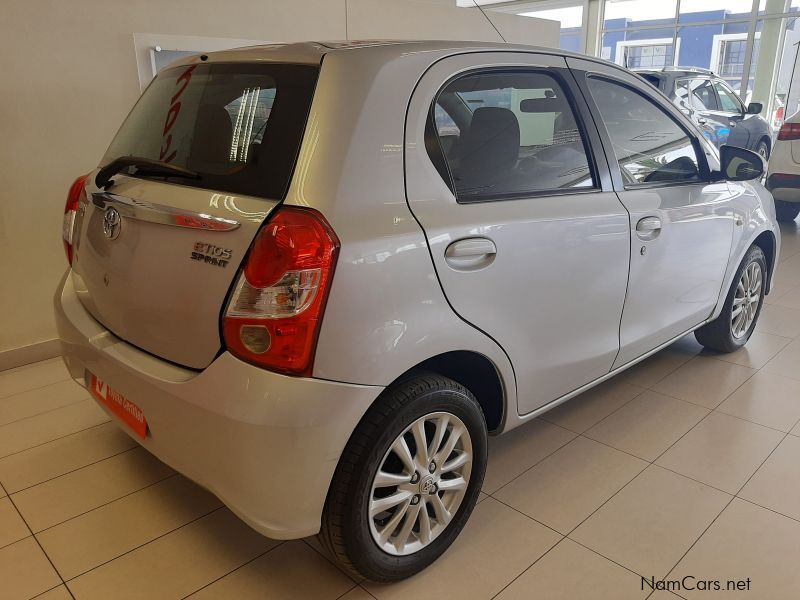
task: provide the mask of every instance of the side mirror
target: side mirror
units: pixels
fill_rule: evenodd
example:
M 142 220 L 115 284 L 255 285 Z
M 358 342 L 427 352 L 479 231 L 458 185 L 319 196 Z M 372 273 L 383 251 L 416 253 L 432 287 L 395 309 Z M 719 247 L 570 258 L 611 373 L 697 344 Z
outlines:
M 764 174 L 765 170 L 764 162 L 758 154 L 746 149 L 727 145 L 722 145 L 719 150 L 720 154 L 720 159 L 721 171 L 714 174 L 713 180 L 742 181 L 747 181 L 759 178 Z
M 763 104 L 756 102 L 751 102 L 747 107 L 746 114 L 754 114 L 756 115 L 761 113 L 763 109 Z

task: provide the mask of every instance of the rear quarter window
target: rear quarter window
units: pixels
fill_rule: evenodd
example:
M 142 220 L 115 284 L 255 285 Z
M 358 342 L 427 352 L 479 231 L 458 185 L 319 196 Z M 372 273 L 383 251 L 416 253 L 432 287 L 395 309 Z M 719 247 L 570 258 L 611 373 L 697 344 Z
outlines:
M 198 64 L 172 68 L 161 72 L 138 101 L 112 142 L 103 160 L 104 165 L 120 157 L 133 156 L 158 160 L 197 172 L 199 180 L 174 176 L 165 177 L 171 182 L 236 194 L 244 194 L 282 200 L 288 187 L 301 142 L 318 74 L 318 67 L 305 65 L 240 63 L 236 64 Z

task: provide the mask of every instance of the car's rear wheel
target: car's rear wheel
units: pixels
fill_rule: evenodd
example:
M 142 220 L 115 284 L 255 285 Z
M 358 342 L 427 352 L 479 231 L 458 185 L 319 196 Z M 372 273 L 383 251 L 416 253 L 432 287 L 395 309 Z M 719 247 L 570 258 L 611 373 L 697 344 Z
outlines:
M 389 582 L 409 577 L 431 564 L 449 547 L 464 526 L 476 503 L 485 472 L 487 456 L 487 430 L 483 413 L 474 396 L 460 384 L 445 377 L 431 374 L 407 379 L 386 390 L 361 421 L 342 454 L 327 497 L 320 534 L 323 545 L 342 566 L 356 576 L 379 582 Z
M 775 200 L 776 216 L 778 221 L 785 222 L 791 222 L 795 220 L 800 212 L 800 203 L 787 202 L 778 200 Z
M 745 345 L 755 328 L 763 303 L 766 287 L 767 265 L 763 251 L 758 246 L 751 246 L 739 267 L 728 294 L 721 314 L 713 321 L 694 332 L 699 343 L 708 348 L 721 352 L 732 352 Z

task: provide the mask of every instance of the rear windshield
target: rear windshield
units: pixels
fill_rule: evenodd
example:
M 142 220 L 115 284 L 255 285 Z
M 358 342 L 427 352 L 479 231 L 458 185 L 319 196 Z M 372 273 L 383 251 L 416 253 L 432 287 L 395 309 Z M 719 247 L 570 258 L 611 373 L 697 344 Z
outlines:
M 198 64 L 163 70 L 142 95 L 112 142 L 103 160 L 104 165 L 121 156 L 135 156 L 158 160 L 199 173 L 196 179 L 177 176 L 148 176 L 176 183 L 231 193 L 282 199 L 286 192 L 298 153 L 319 69 L 315 66 L 280 64 Z
M 660 88 L 661 78 L 657 76 L 644 73 L 639 73 L 644 79 L 657 88 Z

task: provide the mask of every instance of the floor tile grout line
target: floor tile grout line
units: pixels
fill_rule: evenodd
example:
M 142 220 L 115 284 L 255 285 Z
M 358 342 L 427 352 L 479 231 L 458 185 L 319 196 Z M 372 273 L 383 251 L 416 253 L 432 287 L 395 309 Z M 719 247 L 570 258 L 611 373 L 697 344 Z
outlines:
M 700 404 L 694 401 L 679 397 L 673 394 L 652 388 L 647 388 L 647 390 L 675 399 L 704 408 L 711 411 L 715 410 L 731 396 L 755 376 L 759 371 L 758 369 L 754 369 L 751 367 L 745 367 L 732 363 L 725 363 L 731 365 L 751 369 L 753 372 L 733 390 L 725 396 L 712 408 L 706 405 Z M 721 363 L 725 361 L 717 361 Z M 678 371 L 671 373 L 674 374 Z
M 218 511 L 227 508 L 223 505 L 221 505 L 176 527 L 130 549 L 114 557 L 104 561 L 77 575 L 67 578 L 64 582 L 67 586 L 72 582 L 83 576 L 116 560 L 150 544 L 187 526 L 200 520 Z
M 549 454 L 533 465 L 503 485 L 492 493 L 488 493 L 483 490 L 487 495 L 499 501 L 494 495 L 518 479 L 537 466 L 542 462 L 570 444 L 580 437 L 593 442 L 600 444 L 609 448 L 627 455 L 631 457 L 645 462 L 649 465 L 653 465 L 655 461 L 650 461 L 625 450 L 617 448 L 607 443 L 590 437 L 586 435 L 588 431 L 607 417 L 605 417 L 582 433 L 577 433 L 562 426 L 560 427 L 572 433 L 576 433 L 576 436 L 554 450 Z M 641 395 L 641 393 L 628 401 L 613 412 L 607 416 L 610 416 Z M 643 391 L 652 391 L 645 388 Z M 549 423 L 557 426 L 559 425 L 548 422 Z M 642 471 L 647 468 L 646 466 Z M 678 473 L 680 475 L 685 476 Z
M 62 409 L 70 407 L 85 401 L 93 399 L 89 396 L 87 396 L 63 405 L 52 408 L 33 414 L 6 422 L 0 423 L 0 430 L 4 427 L 16 424 L 26 420 L 49 414 L 50 413 Z M 1 402 L 6 399 L 0 399 Z
M 360 589 L 365 593 L 367 594 L 369 598 L 374 598 L 372 599 L 378 600 L 376 596 L 371 593 L 362 583 L 358 583 L 360 584 L 357 584 L 356 588 Z
M 579 435 L 583 435 L 589 439 L 594 439 L 584 435 L 589 431 L 621 410 L 630 403 L 639 398 L 646 392 L 661 393 L 651 388 L 656 385 L 698 356 L 699 354 L 691 357 L 677 366 L 655 382 L 651 384 L 651 386 L 643 386 L 636 384 L 631 384 L 643 388 L 643 391 L 638 394 L 622 405 L 598 421 Z M 643 363 L 639 363 L 628 368 L 631 369 L 636 368 L 636 366 Z
M 7 400 L 16 396 L 27 394 L 38 391 L 45 389 L 43 388 L 51 387 L 63 384 L 66 382 L 74 382 L 79 387 L 85 390 L 87 389 L 68 375 L 66 378 L 53 381 L 30 388 L 22 389 L 0 397 L 0 402 Z M 0 371 L 0 379 L 2 379 L 3 374 L 7 372 Z
M 565 430 L 573 436 L 562 444 L 555 448 L 522 472 L 506 483 L 502 484 L 498 489 L 490 493 L 482 488 L 481 491 L 489 496 L 499 491 L 526 473 L 531 469 L 571 442 L 578 437 L 579 434 L 560 426 L 548 422 L 548 424 Z
M 755 475 L 764 465 L 769 459 L 775 451 L 783 442 L 789 434 L 786 432 L 779 442 L 765 458 L 747 479 L 724 507 L 701 533 L 666 574 L 665 577 L 668 577 L 688 554 L 730 505 L 737 499 L 743 500 L 738 495 Z
M 538 418 L 551 424 L 559 426 L 578 435 L 582 435 L 595 426 L 604 420 L 617 412 L 634 400 L 638 398 L 644 393 L 651 390 L 649 388 L 633 384 L 626 383 L 626 385 L 630 385 L 639 388 L 640 391 L 627 401 L 607 415 L 596 422 L 582 432 L 577 432 L 557 423 L 547 420 L 546 417 L 549 411 L 545 412 Z M 582 396 L 580 395 L 563 403 L 565 405 L 573 400 L 579 399 Z M 611 378 L 609 381 L 613 381 L 615 378 Z M 588 392 L 592 390 L 587 390 Z
M 33 596 L 30 600 L 35 600 L 56 589 L 60 587 L 64 587 L 67 591 L 70 596 L 74 600 L 74 596 L 68 588 L 67 588 L 65 583 L 61 583 Z
M 532 562 L 532 563 L 525 568 L 518 574 L 505 584 L 498 592 L 491 596 L 491 600 L 493 600 L 501 594 L 510 586 L 546 556 L 554 549 L 561 544 L 566 537 L 562 535 L 561 539 L 560 539 Z
M 102 508 L 157 485 L 175 477 L 180 476 L 176 471 L 137 489 L 129 492 L 79 513 L 69 517 L 68 518 L 37 531 L 34 535 L 38 535 L 80 517 L 88 514 Z
M 493 500 L 510 509 L 524 517 L 550 530 L 558 535 L 562 537 L 566 537 L 565 534 L 557 530 L 551 526 L 533 517 L 497 498 L 491 496 Z
M 654 464 L 672 448 L 682 440 L 687 435 L 692 431 L 710 415 L 710 414 L 717 409 L 712 409 L 705 415 L 680 437 L 653 460 L 651 464 Z M 761 370 L 757 368 L 755 373 L 751 374 L 750 378 L 743 382 L 733 390 L 724 398 L 720 404 L 732 396 L 742 388 L 746 383 Z
M 653 464 L 651 463 L 644 468 L 632 478 L 598 506 L 566 534 L 566 537 L 570 537 L 574 541 L 578 542 L 569 536 L 571 535 L 594 515 L 599 511 L 623 490 L 633 483 L 637 479 Z
M 241 569 L 262 557 L 272 552 L 286 543 L 286 540 L 281 540 L 276 545 L 271 547 L 265 551 L 250 559 L 213 580 L 185 595 L 180 598 L 184 600 L 230 575 Z
M 73 381 L 75 380 L 68 376 L 65 378 L 54 381 L 38 386 L 31 388 L 27 388 L 4 396 L 0 396 L 0 400 L 4 400 L 13 396 L 30 392 L 42 389 L 42 388 L 62 383 L 66 381 Z M 0 371 L 0 376 L 7 373 L 7 371 Z M 80 385 L 76 381 L 75 384 Z
M 75 473 L 87 467 L 93 466 L 112 458 L 115 458 L 121 455 L 141 447 L 134 443 L 134 446 L 96 460 L 90 462 L 75 468 L 53 476 L 38 482 L 13 491 L 11 493 L 15 494 L 32 489 L 38 486 L 55 480 L 61 477 Z
M 646 577 L 638 572 L 632 568 L 625 565 L 605 555 L 601 552 L 588 546 L 585 544 L 566 535 L 566 539 L 568 539 L 574 543 L 579 545 L 584 548 L 624 569 L 633 574 L 641 578 L 646 579 Z
M 489 496 L 494 498 L 493 494 L 497 493 L 524 475 L 529 471 L 554 454 L 571 443 L 579 437 L 583 437 L 592 441 L 598 441 L 583 435 L 590 429 L 606 418 L 610 416 L 623 408 L 628 404 L 636 399 L 649 389 L 636 385 L 642 390 L 611 413 L 590 427 L 582 433 L 578 433 L 563 426 L 546 420 L 541 418 L 548 413 L 544 413 L 540 418 L 549 424 L 561 428 L 575 436 L 560 446 L 559 446 L 535 463 L 491 493 L 481 490 Z M 624 453 L 639 458 L 627 452 Z M 609 447 L 614 447 L 603 444 Z M 569 403 L 572 399 L 567 401 Z
M 742 501 L 753 505 L 781 516 L 792 520 L 800 523 L 800 518 L 789 515 L 759 503 L 744 497 L 737 495 L 736 494 L 735 498 Z
M 37 545 L 57 576 L 61 583 L 66 587 L 66 583 L 50 557 L 44 549 L 34 533 L 30 525 L 23 515 L 10 495 L 8 495 L 9 500 L 20 518 L 30 533 L 33 540 Z M 74 599 L 74 597 L 70 591 L 70 595 Z M 27 537 L 22 539 L 28 539 Z
M 348 578 L 353 581 L 358 586 L 360 582 L 354 580 L 352 576 L 346 572 L 344 570 L 342 567 L 324 552 L 320 552 L 315 546 L 306 541 L 306 538 L 301 538 L 301 541 L 312 550 L 323 558 L 337 569 Z
M 336 600 L 339 600 L 348 594 L 352 591 L 359 587 L 358 584 L 354 584 L 354 585 L 343 593 L 336 597 Z
M 0 456 L 0 462 L 4 459 L 45 445 L 65 438 L 105 424 L 112 421 L 109 417 L 105 421 L 59 436 L 38 444 L 15 451 L 5 455 Z

